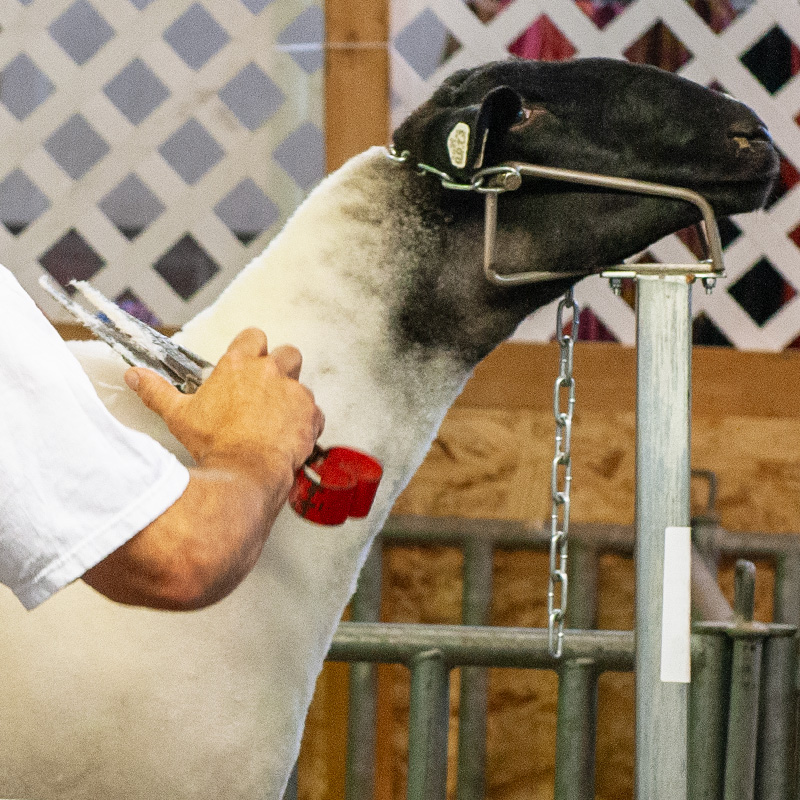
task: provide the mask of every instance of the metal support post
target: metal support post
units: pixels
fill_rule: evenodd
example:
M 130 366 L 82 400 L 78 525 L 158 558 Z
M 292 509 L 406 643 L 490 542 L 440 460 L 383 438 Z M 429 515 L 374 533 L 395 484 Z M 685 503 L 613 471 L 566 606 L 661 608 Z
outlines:
M 465 666 L 460 669 L 460 688 L 458 746 L 457 800 L 483 800 L 485 795 L 486 741 L 486 727 L 488 684 L 488 671 L 485 667 Z M 493 545 L 491 540 L 478 535 L 467 538 L 464 545 L 462 608 L 462 624 L 473 626 L 483 626 L 488 624 L 491 604 L 493 571 Z
M 762 655 L 765 626 L 753 623 L 755 580 L 755 567 L 751 562 L 739 559 L 736 564 L 734 609 L 736 614 L 736 624 L 728 630 L 733 640 L 733 651 L 726 759 L 724 800 L 754 800 Z
M 559 671 L 559 684 L 557 714 L 555 788 L 554 795 L 555 800 L 594 800 L 596 727 L 597 721 L 597 668 L 593 659 L 572 659 L 564 662 Z
M 731 632 L 734 642 L 728 734 L 724 800 L 753 800 L 755 788 L 756 747 L 757 742 L 763 634 L 735 628 Z
M 377 705 L 377 666 L 371 663 L 359 662 L 351 664 L 349 674 L 349 695 L 345 789 L 345 800 L 366 800 L 374 796 Z M 382 553 L 381 538 L 376 537 L 358 580 L 358 587 L 351 604 L 351 619 L 358 622 L 378 622 L 380 618 L 381 594 Z
M 728 624 L 721 622 L 700 622 L 693 625 L 692 660 L 692 680 L 690 688 L 689 743 L 689 800 L 719 800 L 723 791 L 725 771 L 725 758 L 731 665 L 731 642 L 728 636 Z
M 596 624 L 599 561 L 598 550 L 594 543 L 589 544 L 574 537 L 570 544 L 570 552 L 568 564 L 568 584 L 567 623 L 569 628 L 588 630 L 594 629 Z
M 796 627 L 774 624 L 769 626 L 767 637 L 764 641 L 763 663 L 760 705 L 760 720 L 756 780 L 756 796 L 761 800 L 783 800 L 793 797 L 797 780 L 795 758 L 797 717 L 797 695 L 795 687 L 797 672 L 797 652 Z
M 408 800 L 445 800 L 447 792 L 447 746 L 449 722 L 449 669 L 441 650 L 427 650 L 416 655 L 411 662 L 411 690 L 409 724 L 409 764 L 407 794 Z
M 687 800 L 688 691 L 687 676 L 680 676 L 684 649 L 688 651 L 688 609 L 685 617 L 686 635 L 682 635 L 683 597 L 663 603 L 665 568 L 665 546 L 673 532 L 679 538 L 690 526 L 689 477 L 691 316 L 690 311 L 690 282 L 687 276 L 637 276 L 637 400 L 636 483 L 636 795 L 639 800 Z M 685 578 L 688 587 L 690 563 L 682 564 L 683 545 L 674 547 L 677 565 L 669 575 L 670 585 Z M 662 652 L 662 631 L 665 623 L 678 634 Z M 666 675 L 662 658 L 669 662 Z
M 594 800 L 597 708 L 597 666 L 591 658 L 565 660 L 559 670 L 554 799 L 559 800 Z M 568 564 L 569 574 L 568 627 L 589 630 L 595 627 L 598 567 L 598 553 L 594 546 L 576 540 L 571 543 L 571 550 Z

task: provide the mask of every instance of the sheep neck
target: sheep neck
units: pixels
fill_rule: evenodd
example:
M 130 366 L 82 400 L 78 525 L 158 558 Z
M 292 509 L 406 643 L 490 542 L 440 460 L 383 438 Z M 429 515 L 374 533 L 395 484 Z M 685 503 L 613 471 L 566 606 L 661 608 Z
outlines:
M 307 199 L 263 253 L 251 262 L 236 278 L 215 303 L 190 322 L 176 338 L 184 345 L 215 362 L 232 338 L 244 327 L 257 326 L 266 331 L 271 347 L 288 341 L 298 346 L 304 357 L 302 380 L 310 386 L 327 416 L 326 441 L 365 449 L 406 473 L 420 462 L 445 411 L 459 393 L 473 366 L 454 350 L 406 340 L 398 323 L 398 296 L 408 296 L 407 278 L 410 262 L 415 272 L 442 247 L 438 221 L 432 221 L 432 206 L 417 193 L 405 191 L 402 173 L 386 162 L 383 149 L 377 147 L 357 157 L 324 181 Z

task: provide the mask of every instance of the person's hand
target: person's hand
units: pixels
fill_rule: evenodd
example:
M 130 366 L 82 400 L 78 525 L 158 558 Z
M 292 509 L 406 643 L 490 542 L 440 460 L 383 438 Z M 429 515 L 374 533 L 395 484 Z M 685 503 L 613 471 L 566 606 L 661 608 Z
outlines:
M 124 378 L 148 407 L 160 415 L 197 462 L 184 493 L 157 518 L 83 575 L 84 581 L 109 598 L 118 602 L 163 609 L 185 610 L 202 608 L 228 595 L 253 568 L 274 523 L 289 494 L 297 470 L 309 456 L 325 422 L 309 390 L 298 382 L 301 365 L 301 354 L 292 346 L 279 347 L 269 354 L 264 332 L 249 328 L 238 335 L 209 377 L 194 395 L 184 395 L 157 374 L 141 367 L 128 370 Z
M 250 327 L 236 337 L 209 377 L 194 395 L 184 395 L 153 371 L 135 367 L 127 371 L 125 379 L 148 407 L 164 419 L 173 435 L 185 446 L 199 466 L 232 468 L 248 473 L 251 477 L 274 479 L 274 471 L 288 470 L 291 478 L 309 456 L 324 426 L 324 418 L 310 391 L 298 382 L 302 359 L 298 350 L 290 346 L 279 347 L 269 354 L 265 333 Z

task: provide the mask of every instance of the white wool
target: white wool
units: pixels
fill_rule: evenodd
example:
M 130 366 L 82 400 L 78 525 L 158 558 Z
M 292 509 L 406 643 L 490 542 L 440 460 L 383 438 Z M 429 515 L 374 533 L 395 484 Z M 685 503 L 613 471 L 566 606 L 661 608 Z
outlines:
M 186 326 L 179 341 L 214 362 L 241 329 L 254 324 L 266 331 L 271 348 L 287 341 L 297 345 L 304 355 L 302 378 L 313 390 L 328 420 L 322 444 L 341 444 L 362 449 L 384 462 L 385 475 L 369 518 L 332 528 L 317 526 L 283 509 L 255 570 L 233 594 L 211 608 L 185 615 L 119 607 L 77 581 L 32 613 L 25 613 L 8 592 L 1 595 L 0 651 L 3 655 L 3 699 L 0 728 L 4 749 L 0 794 L 45 800 L 112 797 L 116 800 L 225 800 L 279 800 L 298 752 L 304 718 L 323 659 L 370 545 L 396 498 L 425 454 L 444 413 L 466 380 L 466 368 L 443 354 L 420 363 L 413 353 L 393 354 L 386 305 L 397 257 L 389 254 L 375 226 L 357 221 L 353 206 L 375 207 L 389 187 L 381 185 L 383 150 L 374 149 L 358 157 L 321 184 L 264 253 L 252 262 L 210 308 Z M 76 342 L 74 348 L 109 409 L 127 424 L 146 430 L 188 459 L 159 419 L 145 409 L 123 383 L 124 363 L 102 344 Z M 386 224 L 407 225 L 409 220 L 397 219 Z

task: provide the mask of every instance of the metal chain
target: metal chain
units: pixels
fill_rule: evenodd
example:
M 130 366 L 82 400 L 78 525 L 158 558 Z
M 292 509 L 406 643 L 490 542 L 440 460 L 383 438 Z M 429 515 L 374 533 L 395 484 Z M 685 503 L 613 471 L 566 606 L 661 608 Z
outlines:
M 468 183 L 461 183 L 456 181 L 447 173 L 425 164 L 417 163 L 418 175 L 431 174 L 439 179 L 443 188 L 458 191 L 474 191 L 480 193 L 497 193 L 516 190 L 521 185 L 522 177 L 519 171 L 516 167 L 504 165 L 484 168 L 475 172 Z M 411 157 L 409 151 L 403 150 L 399 154 L 393 145 L 386 149 L 386 157 L 393 162 L 399 164 L 406 164 Z
M 560 370 L 554 386 L 555 450 L 551 474 L 551 493 L 552 503 L 548 598 L 548 649 L 553 658 L 559 658 L 562 654 L 568 590 L 567 565 L 567 545 L 569 522 L 571 475 L 571 435 L 575 396 L 575 383 L 573 375 L 573 345 L 578 336 L 580 310 L 571 288 L 560 301 L 557 310 L 556 328 L 560 349 Z M 439 178 L 443 187 L 447 189 L 494 194 L 519 188 L 522 175 L 516 167 L 503 166 L 486 168 L 475 173 L 469 183 L 458 183 L 448 174 L 428 165 L 417 163 L 419 174 L 431 174 Z M 405 163 L 411 158 L 408 151 L 397 152 L 393 146 L 387 150 L 387 157 L 395 163 Z M 572 323 L 570 333 L 564 334 L 563 317 L 565 308 L 572 310 Z
M 443 188 L 460 191 L 474 191 L 480 193 L 499 193 L 519 188 L 522 181 L 521 175 L 515 167 L 509 166 L 500 166 L 484 168 L 474 173 L 469 183 L 458 183 L 447 173 L 441 171 L 429 165 L 418 162 L 417 166 L 419 174 L 431 174 L 439 178 Z M 487 177 L 490 181 L 487 186 Z
M 550 654 L 557 659 L 562 655 L 564 628 L 567 605 L 567 546 L 569 522 L 571 475 L 571 442 L 572 422 L 575 400 L 575 381 L 573 375 L 573 345 L 578 336 L 580 310 L 571 288 L 559 302 L 556 320 L 556 334 L 560 347 L 560 370 L 554 386 L 555 450 L 551 474 L 551 493 L 552 501 L 548 603 L 548 645 Z M 572 309 L 572 323 L 570 332 L 565 334 L 563 328 L 564 309 Z

